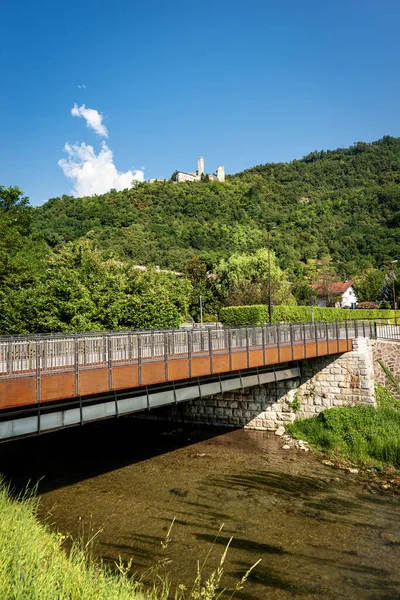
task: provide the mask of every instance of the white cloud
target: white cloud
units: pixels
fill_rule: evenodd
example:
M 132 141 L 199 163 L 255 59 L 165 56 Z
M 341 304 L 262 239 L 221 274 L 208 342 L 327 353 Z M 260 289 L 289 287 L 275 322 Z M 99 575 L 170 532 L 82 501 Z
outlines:
M 102 124 L 103 117 L 104 116 L 94 109 L 87 108 L 84 104 L 80 107 L 75 103 L 73 108 L 71 109 L 71 113 L 73 116 L 82 117 L 86 120 L 87 127 L 92 129 L 100 136 L 108 138 L 108 132 L 106 127 Z
M 72 193 L 75 197 L 86 196 L 97 194 L 103 194 L 111 189 L 122 190 L 134 186 L 133 181 L 144 181 L 144 175 L 143 170 L 130 170 L 126 172 L 119 172 L 116 167 L 113 161 L 113 154 L 105 142 L 102 142 L 102 148 L 97 156 L 93 147 L 84 143 L 71 145 L 66 143 L 64 149 L 67 154 L 67 158 L 61 159 L 58 163 L 63 170 L 65 176 L 74 180 L 74 187 Z
M 76 86 L 79 88 L 77 89 L 87 89 L 86 85 L 84 84 Z

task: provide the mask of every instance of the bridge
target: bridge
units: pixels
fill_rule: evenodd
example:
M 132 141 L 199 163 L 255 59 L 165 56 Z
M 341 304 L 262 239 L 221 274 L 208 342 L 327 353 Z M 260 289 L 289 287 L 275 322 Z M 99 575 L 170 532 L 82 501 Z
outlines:
M 371 322 L 352 321 L 341 323 L 309 323 L 244 327 L 182 330 L 102 332 L 98 333 L 0 337 L 0 442 L 97 420 L 146 410 L 225 392 L 295 377 L 299 375 L 298 361 L 350 352 L 355 338 L 373 338 L 378 335 L 385 336 L 384 327 Z

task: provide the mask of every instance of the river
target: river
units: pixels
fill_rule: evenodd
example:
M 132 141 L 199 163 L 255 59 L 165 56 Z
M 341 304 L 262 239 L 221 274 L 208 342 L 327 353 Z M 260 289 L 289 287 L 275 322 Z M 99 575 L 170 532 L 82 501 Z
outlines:
M 162 544 L 171 521 L 175 520 L 166 554 L 171 560 L 168 569 L 172 581 L 190 585 L 196 575 L 196 562 L 203 559 L 222 524 L 223 529 L 212 549 L 208 570 L 215 566 L 229 538 L 233 537 L 225 566 L 223 584 L 231 587 L 255 561 L 263 559 L 250 575 L 245 587 L 235 597 L 241 600 L 335 598 L 386 600 L 400 598 L 400 504 L 397 497 L 366 492 L 357 482 L 357 476 L 322 464 L 313 454 L 296 450 L 282 451 L 283 441 L 267 432 L 243 430 L 210 429 L 123 418 L 1 445 L 0 470 L 17 486 L 40 479 L 41 516 L 60 530 L 75 535 L 101 530 L 97 540 L 96 553 L 111 561 L 132 559 L 133 572 L 141 573 L 163 557 Z

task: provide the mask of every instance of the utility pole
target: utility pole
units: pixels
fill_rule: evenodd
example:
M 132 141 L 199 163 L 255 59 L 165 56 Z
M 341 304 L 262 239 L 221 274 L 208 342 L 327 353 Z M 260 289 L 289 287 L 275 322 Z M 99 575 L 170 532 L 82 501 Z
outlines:
M 397 308 L 397 304 L 395 292 L 395 278 L 394 265 L 399 262 L 397 261 L 399 260 L 393 260 L 392 262 L 391 260 L 392 268 L 392 285 L 393 297 L 393 301 L 394 315 L 395 325 L 397 325 L 397 314 L 396 312 Z

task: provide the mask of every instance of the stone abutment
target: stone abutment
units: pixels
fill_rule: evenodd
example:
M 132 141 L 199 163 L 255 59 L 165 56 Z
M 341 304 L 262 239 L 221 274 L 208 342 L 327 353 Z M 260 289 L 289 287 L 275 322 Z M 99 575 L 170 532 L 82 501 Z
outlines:
M 273 430 L 298 418 L 311 417 L 325 409 L 338 406 L 363 404 L 375 407 L 374 378 L 374 357 L 373 352 L 374 342 L 361 338 L 353 340 L 353 351 L 345 353 L 300 361 L 299 365 L 301 374 L 299 378 L 274 382 L 197 399 L 191 401 L 145 413 L 137 414 L 138 418 L 153 418 L 181 422 L 265 430 Z

